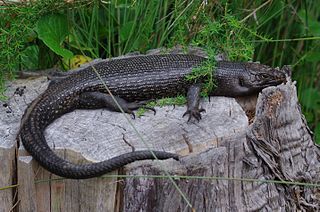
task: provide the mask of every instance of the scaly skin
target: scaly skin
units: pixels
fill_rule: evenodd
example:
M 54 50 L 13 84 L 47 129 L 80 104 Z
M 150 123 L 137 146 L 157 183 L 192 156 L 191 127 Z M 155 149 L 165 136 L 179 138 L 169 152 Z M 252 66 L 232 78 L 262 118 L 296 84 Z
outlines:
M 99 176 L 137 160 L 154 159 L 150 151 L 138 151 L 124 154 L 103 162 L 80 165 L 71 163 L 57 156 L 47 145 L 44 135 L 45 128 L 56 119 L 64 114 L 79 108 L 100 108 L 105 107 L 111 110 L 118 111 L 110 96 L 106 95 L 106 90 L 94 71 L 90 67 L 74 73 L 51 86 L 35 100 L 31 104 L 27 109 L 23 117 L 19 136 L 25 148 L 44 168 L 57 175 L 69 178 L 81 179 Z M 197 119 L 201 118 L 200 114 L 203 110 L 199 108 L 199 93 L 202 83 L 195 85 L 185 79 L 186 75 L 190 73 L 193 67 L 199 65 L 207 59 L 193 55 L 152 55 L 150 56 L 138 56 L 129 58 L 113 60 L 96 64 L 94 66 L 126 112 L 131 113 L 130 111 L 144 105 L 131 102 L 175 96 L 179 94 L 188 95 L 188 109 L 186 113 Z M 282 83 L 285 79 L 284 73 L 264 65 L 253 63 L 220 62 L 214 73 L 218 86 L 211 95 L 217 95 L 233 97 L 244 96 L 259 92 L 265 87 Z M 159 151 L 153 151 L 159 160 L 170 158 L 178 159 L 178 155 Z

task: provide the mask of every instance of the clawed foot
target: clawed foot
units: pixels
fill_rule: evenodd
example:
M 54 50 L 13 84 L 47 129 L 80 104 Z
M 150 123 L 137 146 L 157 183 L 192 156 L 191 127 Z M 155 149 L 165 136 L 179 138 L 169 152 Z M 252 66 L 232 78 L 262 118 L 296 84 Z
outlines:
M 152 107 L 146 106 L 147 104 L 153 101 L 154 100 L 148 100 L 144 101 L 141 101 L 136 103 L 140 109 L 141 108 L 142 108 L 153 111 L 155 116 L 156 114 L 156 110 Z
M 133 103 L 137 106 L 136 107 L 135 109 L 143 108 L 147 110 L 150 110 L 154 112 L 154 115 L 156 115 L 156 111 L 153 107 L 145 106 L 152 101 L 154 100 L 146 100 L 144 101 L 138 101 Z
M 197 121 L 201 121 L 199 120 L 203 117 L 201 117 L 201 112 L 206 112 L 205 109 L 201 108 L 200 109 L 196 108 L 198 109 L 190 109 L 189 111 L 189 109 L 184 113 L 182 117 L 183 117 L 189 114 L 188 122 L 190 121 L 193 116 Z
M 140 108 L 142 108 L 153 111 L 155 116 L 156 112 L 156 111 L 153 107 L 145 106 L 151 101 L 153 100 L 147 100 L 145 101 L 139 101 L 133 102 L 128 104 L 128 107 L 126 111 L 125 112 L 130 114 L 131 115 L 133 119 L 135 119 L 135 115 L 133 111 L 131 110 L 136 110 Z

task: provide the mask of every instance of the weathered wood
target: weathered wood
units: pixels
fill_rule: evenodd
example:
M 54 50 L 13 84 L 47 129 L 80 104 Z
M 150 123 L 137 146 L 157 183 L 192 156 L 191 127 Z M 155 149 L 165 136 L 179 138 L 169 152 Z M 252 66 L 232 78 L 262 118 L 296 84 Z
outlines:
M 313 187 L 296 186 L 262 181 L 267 179 L 318 183 L 320 174 L 319 151 L 313 142 L 310 132 L 300 111 L 294 84 L 289 81 L 286 85 L 267 88 L 260 94 L 256 106 L 255 97 L 251 98 L 252 102 L 248 105 L 248 97 L 241 100 L 244 111 L 234 98 L 214 97 L 203 101 L 202 105 L 207 111 L 200 122 L 186 122 L 186 119 L 181 117 L 186 108 L 169 106 L 157 108 L 157 114 L 148 111 L 142 118 L 132 119 L 126 115 L 142 136 L 151 149 L 175 152 L 183 156 L 181 161 L 168 160 L 164 161 L 144 161 L 131 164 L 120 170 L 123 175 L 163 175 L 165 169 L 173 176 L 200 176 L 230 178 L 228 179 L 187 179 L 177 177 L 173 178 L 194 209 L 198 211 L 261 211 L 320 210 L 317 190 Z M 18 198 L 20 211 L 190 211 L 190 207 L 178 191 L 166 177 L 160 178 L 133 177 L 126 178 L 106 177 L 87 180 L 54 180 L 58 177 L 48 172 L 38 165 L 20 146 L 18 159 Z M 48 143 L 60 156 L 77 163 L 101 161 L 125 152 L 147 148 L 128 122 L 124 115 L 104 110 L 78 110 L 62 116 L 46 129 L 45 134 Z M 11 157 L 4 156 L 0 168 L 12 164 L 12 174 L 15 169 L 12 158 L 16 144 L 15 137 L 18 131 L 19 121 L 27 104 L 46 88 L 48 83 L 45 77 L 31 80 L 17 80 L 8 89 L 9 96 L 13 94 L 17 87 L 26 86 L 22 95 L 15 95 L 7 102 L 11 109 L 11 113 L 7 113 L 8 107 L 1 107 L 0 111 L 2 119 L 0 124 L 1 136 L 0 144 L 6 143 L 11 148 Z M 239 178 L 256 179 L 255 181 L 234 180 Z M 118 170 L 110 174 L 118 175 Z M 7 208 L 13 206 L 11 201 Z M 255 105 L 257 109 L 254 117 Z M 155 51 L 149 54 L 159 53 Z M 246 114 L 250 116 L 248 121 Z
M 20 156 L 18 162 L 18 168 L 19 172 L 18 177 L 19 186 L 18 193 L 19 197 L 23 197 L 24 198 L 19 198 L 19 211 L 24 211 L 28 212 L 37 211 L 37 203 L 35 186 L 34 181 L 35 180 L 34 173 L 32 166 L 35 165 L 31 156 Z
M 9 146 L 5 147 L 0 145 L 0 188 L 3 188 L 8 186 L 11 185 L 16 182 L 15 177 L 15 147 L 13 146 Z M 13 198 L 16 191 L 15 187 L 14 189 L 10 189 L 0 190 L 0 212 L 3 212 L 10 211 L 14 204 L 14 202 Z
M 254 122 L 250 127 L 247 133 L 247 141 L 245 144 L 246 156 L 243 160 L 248 162 L 243 170 L 246 178 L 269 179 L 283 180 L 291 182 L 296 182 L 319 183 L 320 179 L 320 166 L 319 157 L 320 153 L 319 149 L 314 143 L 312 139 L 312 135 L 301 112 L 294 83 L 289 82 L 285 85 L 281 85 L 276 88 L 267 88 L 260 94 L 257 105 L 256 117 Z M 261 195 L 259 199 L 263 209 L 273 206 L 284 211 L 292 210 L 319 211 L 320 207 L 319 190 L 315 187 L 294 185 L 257 183 L 253 184 L 255 189 L 250 191 L 246 189 L 245 193 L 252 196 L 268 192 L 268 195 Z M 258 208 L 257 205 L 252 207 L 253 209 Z
M 116 203 L 117 182 L 118 180 L 116 177 L 112 178 L 95 178 L 88 180 L 78 180 L 62 179 L 59 177 L 52 174 L 45 170 L 32 160 L 32 157 L 28 156 L 20 156 L 18 161 L 19 179 L 19 210 L 22 211 L 77 211 L 81 212 L 92 211 L 110 211 L 114 210 Z M 77 153 L 70 151 L 56 151 L 59 155 L 73 162 L 77 163 L 84 162 L 83 157 Z M 117 171 L 108 174 L 117 175 Z
M 306 211 L 318 211 L 320 204 L 318 188 L 313 187 L 266 182 L 263 180 L 276 180 L 294 182 L 318 183 L 320 168 L 318 147 L 314 145 L 310 132 L 301 113 L 297 98 L 294 84 L 289 82 L 288 84 L 265 89 L 259 96 L 256 115 L 253 124 L 245 131 L 241 132 L 233 138 L 229 138 L 224 142 L 219 142 L 217 147 L 193 156 L 186 156 L 179 165 L 176 161 L 164 161 L 160 167 L 146 162 L 138 162 L 133 165 L 127 166 L 126 173 L 132 175 L 156 175 L 163 174 L 163 167 L 167 168 L 168 172 L 173 175 L 226 177 L 230 180 L 200 179 L 175 179 L 178 185 L 191 203 L 192 207 L 198 211 L 295 211 L 299 210 Z M 129 178 L 125 180 L 123 189 L 124 197 L 123 211 L 189 211 L 190 209 L 179 193 L 167 179 L 137 178 Z M 255 179 L 255 181 L 240 181 L 233 179 Z
M 17 109 L 14 104 L 12 107 L 5 104 L 5 102 L 0 102 L 0 188 L 2 188 L 16 184 L 17 180 L 16 179 L 16 142 L 15 137 L 17 133 L 19 126 L 19 121 L 22 116 L 15 116 L 11 111 Z M 16 192 L 16 188 L 0 190 L 0 212 L 4 212 L 9 211 L 14 207 L 14 199 Z M 13 97 L 11 101 L 15 101 Z

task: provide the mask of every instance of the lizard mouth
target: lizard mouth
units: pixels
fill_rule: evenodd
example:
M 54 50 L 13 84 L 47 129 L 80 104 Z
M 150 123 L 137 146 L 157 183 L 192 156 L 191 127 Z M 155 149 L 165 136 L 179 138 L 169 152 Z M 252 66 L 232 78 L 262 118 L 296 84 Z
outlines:
M 258 87 L 263 87 L 263 88 L 271 86 L 276 86 L 282 83 L 286 83 L 287 81 L 285 75 L 284 76 L 280 76 L 275 79 L 273 79 L 265 80 L 261 82 L 256 85 Z
M 284 72 L 277 70 L 279 71 L 277 71 L 273 73 L 273 77 L 268 78 L 262 79 L 261 85 L 265 87 L 271 86 L 275 86 L 280 84 L 282 83 L 286 83 L 287 81 L 286 74 Z
M 266 86 L 265 87 L 271 86 L 275 86 L 280 84 L 284 81 L 278 80 L 273 80 L 275 81 L 266 82 L 262 84 Z

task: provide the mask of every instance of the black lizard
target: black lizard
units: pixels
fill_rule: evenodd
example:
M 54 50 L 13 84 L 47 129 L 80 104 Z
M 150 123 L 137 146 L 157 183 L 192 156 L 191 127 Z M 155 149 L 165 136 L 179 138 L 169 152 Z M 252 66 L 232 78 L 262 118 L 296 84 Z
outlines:
M 71 75 L 48 87 L 48 89 L 35 100 L 31 104 L 26 110 L 22 120 L 19 136 L 26 150 L 45 168 L 55 174 L 68 178 L 74 178 L 79 179 L 99 176 L 136 160 L 155 159 L 150 151 L 137 151 L 124 154 L 108 160 L 97 163 L 79 165 L 71 163 L 59 157 L 51 150 L 46 142 L 44 135 L 45 128 L 56 119 L 64 114 L 76 109 L 85 108 L 91 109 L 102 108 L 107 108 L 114 111 L 120 111 L 107 92 L 103 84 L 91 67 L 88 67 Z M 201 83 L 194 84 L 186 79 L 194 67 L 198 66 L 207 59 L 193 55 L 162 55 L 138 56 L 122 59 L 117 59 L 98 63 L 94 66 L 125 112 L 130 113 L 134 110 L 144 105 L 145 100 L 156 99 L 182 94 L 187 95 L 187 115 L 200 120 L 202 110 L 199 106 Z M 244 96 L 259 92 L 266 87 L 280 84 L 285 81 L 285 74 L 277 69 L 264 65 L 256 63 L 218 62 L 214 75 L 217 85 L 216 89 L 209 95 L 215 95 L 231 97 Z M 178 155 L 160 151 L 153 151 L 159 159 L 173 158 L 178 160 Z

